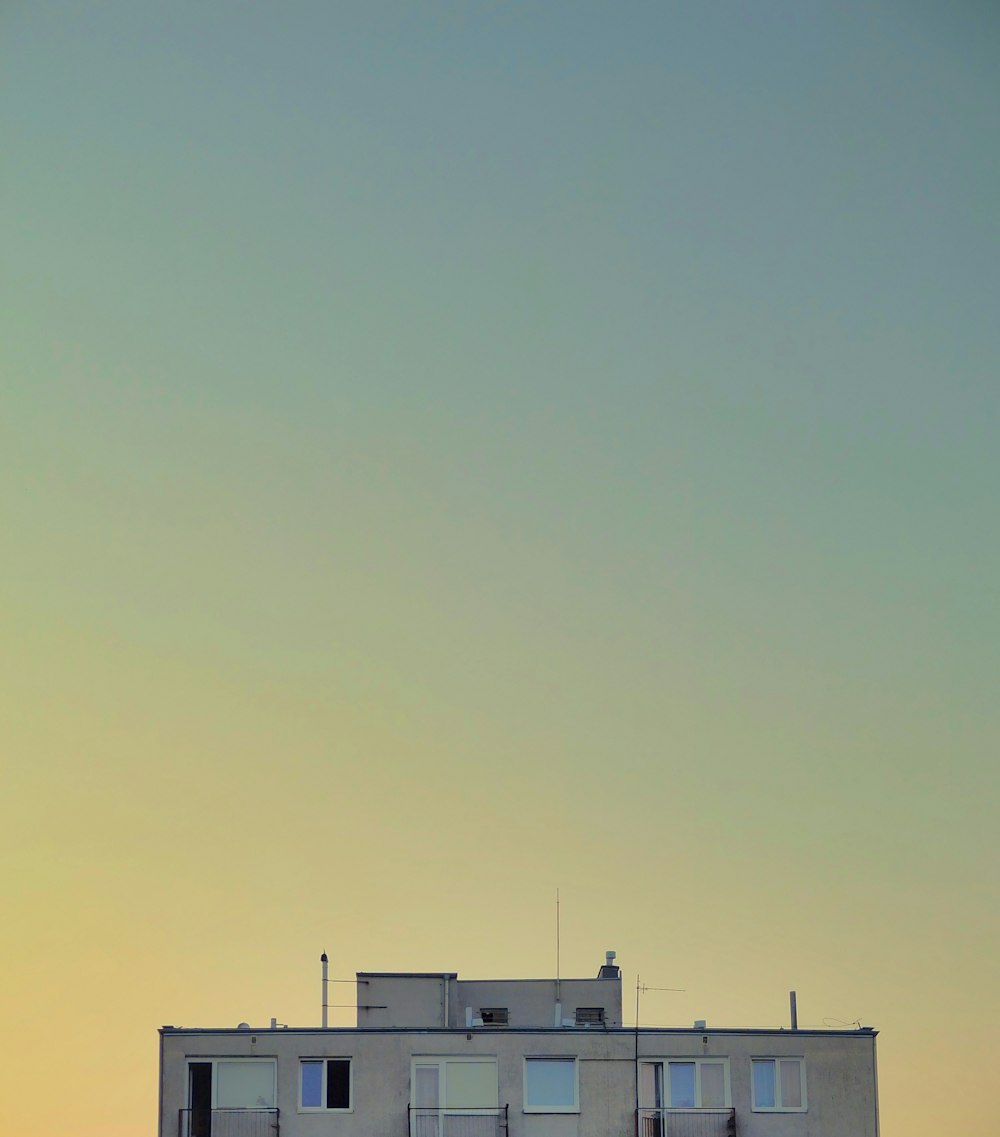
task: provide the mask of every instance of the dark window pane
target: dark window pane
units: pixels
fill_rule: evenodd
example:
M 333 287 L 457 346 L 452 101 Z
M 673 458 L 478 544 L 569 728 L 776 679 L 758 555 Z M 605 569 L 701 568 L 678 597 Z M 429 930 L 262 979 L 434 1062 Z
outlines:
M 334 1109 L 350 1109 L 350 1059 L 328 1060 L 327 1069 L 327 1108 Z

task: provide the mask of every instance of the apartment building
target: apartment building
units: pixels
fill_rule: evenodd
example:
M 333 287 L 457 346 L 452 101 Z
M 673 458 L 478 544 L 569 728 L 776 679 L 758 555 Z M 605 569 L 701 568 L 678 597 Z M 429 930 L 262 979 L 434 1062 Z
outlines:
M 594 979 L 461 980 L 456 973 L 358 973 L 356 1027 L 239 1027 L 209 1028 L 161 1027 L 159 1137 L 730 1137 L 878 1137 L 875 1031 L 867 1027 L 846 1030 L 717 1028 L 698 1021 L 691 1028 L 637 1028 L 622 1024 L 622 977 L 611 952 Z

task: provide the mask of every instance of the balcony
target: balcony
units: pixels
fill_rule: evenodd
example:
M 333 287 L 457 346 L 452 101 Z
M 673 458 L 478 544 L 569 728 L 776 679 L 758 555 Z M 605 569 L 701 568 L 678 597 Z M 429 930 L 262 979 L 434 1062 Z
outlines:
M 420 1107 L 408 1106 L 408 1137 L 506 1137 L 508 1107 L 470 1108 L 451 1110 L 433 1107 Z
M 736 1133 L 736 1123 L 735 1108 L 717 1108 L 679 1109 L 643 1108 L 638 1111 L 638 1137 L 733 1137 Z
M 277 1108 L 265 1109 L 208 1109 L 196 1108 L 179 1110 L 179 1120 L 178 1137 L 279 1137 L 279 1112 Z

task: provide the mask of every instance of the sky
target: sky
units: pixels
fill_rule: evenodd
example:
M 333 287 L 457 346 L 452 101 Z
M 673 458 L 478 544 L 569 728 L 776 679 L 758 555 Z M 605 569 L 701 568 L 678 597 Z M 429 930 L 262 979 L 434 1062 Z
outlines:
M 647 983 L 645 1024 L 782 1025 L 795 988 L 801 1024 L 877 1027 L 883 1137 L 993 1131 L 1000 993 L 998 811 L 1000 297 L 1000 15 L 987 0 L 760 0 L 757 4 L 326 0 L 8 0 L 0 6 L 0 613 L 0 968 L 4 977 L 0 1072 L 5 1127 L 23 1137 L 137 1137 L 155 1132 L 158 1025 L 317 1024 L 321 951 L 341 979 L 359 970 L 456 970 L 466 978 L 554 974 L 556 889 L 560 890 L 562 975 L 588 975 L 615 948 L 628 991 Z

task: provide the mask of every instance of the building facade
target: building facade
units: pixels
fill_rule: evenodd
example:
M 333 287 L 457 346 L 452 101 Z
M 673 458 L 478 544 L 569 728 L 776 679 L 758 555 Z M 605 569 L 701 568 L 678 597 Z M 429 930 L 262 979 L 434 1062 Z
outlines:
M 721 1029 L 698 1023 L 687 1029 L 625 1027 L 622 1022 L 622 978 L 610 952 L 596 979 L 460 981 L 456 973 L 358 973 L 356 1028 L 237 1027 L 230 1029 L 161 1027 L 159 1137 L 730 1137 L 878 1137 L 875 1030 Z

